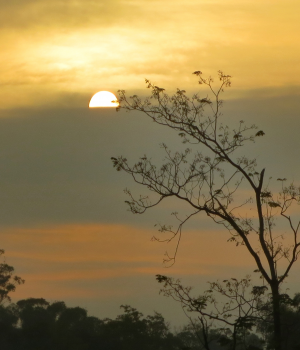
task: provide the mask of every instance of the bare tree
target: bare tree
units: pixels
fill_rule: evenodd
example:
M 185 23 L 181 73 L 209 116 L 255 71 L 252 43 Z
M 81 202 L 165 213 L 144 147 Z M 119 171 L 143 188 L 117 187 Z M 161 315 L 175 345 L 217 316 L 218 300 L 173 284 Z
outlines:
M 178 132 L 183 143 L 191 145 L 185 151 L 172 153 L 164 144 L 165 160 L 163 166 L 156 166 L 146 155 L 131 166 L 125 157 L 111 158 L 117 170 L 122 170 L 131 175 L 135 182 L 144 186 L 158 197 L 153 201 L 147 196 L 134 197 L 130 191 L 126 191 L 130 198 L 127 202 L 132 212 L 141 214 L 170 197 L 186 202 L 192 211 L 182 219 L 175 213 L 180 223 L 175 229 L 167 225 L 160 226 L 160 231 L 171 234 L 168 240 L 177 239 L 179 244 L 183 226 L 191 217 L 204 213 L 216 223 L 224 226 L 230 235 L 229 240 L 238 245 L 244 245 L 255 261 L 258 270 L 271 289 L 272 295 L 274 330 L 274 349 L 281 350 L 280 319 L 280 286 L 287 277 L 290 270 L 298 257 L 300 244 L 298 234 L 300 222 L 296 221 L 290 212 L 294 205 L 300 203 L 300 188 L 293 184 L 285 185 L 287 179 L 279 179 L 282 188 L 271 192 L 269 183 L 265 184 L 265 169 L 257 170 L 256 160 L 241 155 L 241 147 L 265 134 L 262 130 L 258 131 L 255 125 L 248 126 L 242 121 L 232 128 L 222 122 L 221 108 L 222 104 L 220 96 L 224 89 L 231 85 L 230 76 L 219 71 L 220 85 L 215 90 L 212 77 L 205 79 L 200 71 L 195 71 L 198 83 L 207 86 L 212 96 L 201 97 L 197 94 L 189 98 L 184 90 L 179 90 L 173 95 L 168 95 L 163 88 L 154 85 L 146 79 L 147 86 L 151 91 L 151 96 L 143 99 L 135 95 L 128 98 L 124 90 L 119 91 L 120 108 L 130 111 L 140 111 L 158 124 Z M 285 220 L 290 230 L 288 244 L 284 246 L 282 234 L 275 230 L 275 221 L 280 218 Z M 170 262 L 175 260 L 178 244 L 174 256 L 169 257 Z

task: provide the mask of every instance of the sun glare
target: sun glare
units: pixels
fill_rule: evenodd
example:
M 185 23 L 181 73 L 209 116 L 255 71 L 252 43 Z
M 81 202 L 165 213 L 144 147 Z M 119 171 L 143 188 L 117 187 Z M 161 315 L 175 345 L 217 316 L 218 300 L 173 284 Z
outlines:
M 119 102 L 117 101 L 117 97 L 112 93 L 108 91 L 100 91 L 93 95 L 93 96 L 90 101 L 89 106 L 89 108 L 102 107 L 117 107 L 119 106 Z

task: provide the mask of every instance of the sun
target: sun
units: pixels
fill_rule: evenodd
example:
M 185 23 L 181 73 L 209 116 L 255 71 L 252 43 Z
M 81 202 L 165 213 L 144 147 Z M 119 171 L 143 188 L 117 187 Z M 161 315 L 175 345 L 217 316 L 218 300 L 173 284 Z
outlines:
M 117 107 L 119 106 L 119 102 L 117 101 L 117 97 L 112 93 L 108 91 L 100 91 L 93 95 L 93 96 L 90 101 L 89 106 L 89 108 L 102 107 Z

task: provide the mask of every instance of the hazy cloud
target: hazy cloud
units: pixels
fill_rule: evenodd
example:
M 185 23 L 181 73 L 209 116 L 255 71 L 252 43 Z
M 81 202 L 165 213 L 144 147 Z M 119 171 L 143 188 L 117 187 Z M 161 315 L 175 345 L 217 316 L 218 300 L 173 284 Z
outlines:
M 35 105 L 37 96 L 41 96 L 43 100 L 50 101 L 57 92 L 77 92 L 93 91 L 102 86 L 115 90 L 122 88 L 136 89 L 146 76 L 167 88 L 178 85 L 182 81 L 190 88 L 195 84 L 189 73 L 200 69 L 207 74 L 214 74 L 219 68 L 236 77 L 236 86 L 240 89 L 293 85 L 297 84 L 299 53 L 296 43 L 299 26 L 295 5 L 289 6 L 281 0 L 261 2 L 219 1 L 210 2 L 201 0 L 192 2 L 172 1 L 159 2 L 155 1 L 73 1 L 17 1 L 3 3 L 0 18 L 2 29 L 0 40 L 2 51 L 0 62 L 0 84 L 3 88 L 0 101 L 3 106 L 9 107 L 16 106 Z

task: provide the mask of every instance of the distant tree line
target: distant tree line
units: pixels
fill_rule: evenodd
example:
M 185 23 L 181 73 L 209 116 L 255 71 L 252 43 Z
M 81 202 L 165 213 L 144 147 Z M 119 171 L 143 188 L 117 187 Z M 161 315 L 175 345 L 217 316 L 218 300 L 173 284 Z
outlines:
M 24 280 L 18 276 L 14 275 L 14 268 L 3 261 L 0 265 L 0 350 L 133 350 L 255 350 L 274 349 L 273 338 L 272 313 L 272 295 L 266 286 L 252 286 L 250 276 L 239 280 L 233 278 L 226 280 L 209 283 L 209 289 L 199 296 L 193 296 L 191 287 L 186 287 L 178 280 L 157 274 L 156 279 L 162 286 L 161 292 L 164 296 L 169 297 L 180 303 L 189 320 L 189 324 L 176 331 L 171 331 L 170 327 L 161 314 L 156 312 L 152 315 L 145 316 L 136 309 L 127 305 L 120 306 L 124 312 L 114 319 L 107 318 L 101 319 L 88 315 L 86 310 L 80 307 L 67 307 L 63 301 L 58 301 L 51 303 L 42 298 L 30 298 L 11 303 L 10 295 Z M 282 344 L 285 350 L 300 350 L 300 293 L 291 298 L 286 294 L 280 294 L 280 301 Z M 4 254 L 4 250 L 0 250 L 0 255 Z
M 172 332 L 168 324 L 160 313 L 145 316 L 134 308 L 127 305 L 121 307 L 124 312 L 114 319 L 105 318 L 101 319 L 88 315 L 86 310 L 80 307 L 68 307 L 61 301 L 50 303 L 42 298 L 31 298 L 25 300 L 21 300 L 14 304 L 0 305 L 0 342 L 2 350 L 121 350 L 221 350 L 225 349 L 248 350 L 271 349 L 270 344 L 272 329 L 272 323 L 259 323 L 255 333 L 251 331 L 251 326 L 248 327 L 246 332 L 238 332 L 238 341 L 234 348 L 230 332 L 226 334 L 226 328 L 210 328 L 207 334 L 209 343 L 205 344 L 203 325 L 195 320 L 177 332 Z M 282 304 L 283 324 L 282 328 L 284 349 L 289 350 L 295 350 L 300 349 L 300 296 L 299 294 L 292 300 L 288 299 Z
M 128 306 L 122 306 L 124 312 L 115 319 L 101 319 L 87 315 L 87 311 L 79 307 L 68 307 L 61 301 L 50 303 L 43 299 L 30 298 L 5 307 L 0 306 L 0 327 L 1 349 L 13 350 L 17 349 L 30 350 L 92 350 L 97 349 L 110 350 L 119 349 L 130 350 L 178 349 L 182 348 L 178 336 L 171 333 L 163 317 L 157 313 L 152 316 L 145 317 L 135 309 Z

